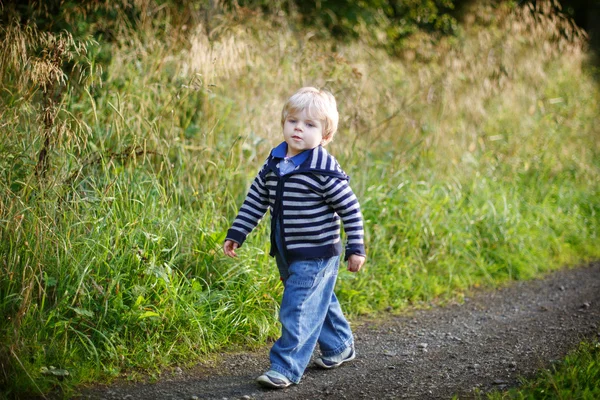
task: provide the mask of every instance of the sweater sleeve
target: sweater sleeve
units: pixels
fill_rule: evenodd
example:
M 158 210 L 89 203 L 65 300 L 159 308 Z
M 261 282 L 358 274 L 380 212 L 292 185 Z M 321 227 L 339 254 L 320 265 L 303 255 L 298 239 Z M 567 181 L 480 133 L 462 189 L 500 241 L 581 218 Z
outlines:
M 339 215 L 342 220 L 347 239 L 345 251 L 345 261 L 350 255 L 355 254 L 367 257 L 364 242 L 364 232 L 363 219 L 358 200 L 350 187 L 348 179 L 333 177 L 326 177 L 324 184 L 324 192 L 325 200 L 334 210 Z
M 268 194 L 268 190 L 265 184 L 263 171 L 266 167 L 266 162 L 260 173 L 256 176 L 240 209 L 237 216 L 234 220 L 231 227 L 227 233 L 226 240 L 231 240 L 242 246 L 247 236 L 258 224 L 268 209 L 269 205 Z

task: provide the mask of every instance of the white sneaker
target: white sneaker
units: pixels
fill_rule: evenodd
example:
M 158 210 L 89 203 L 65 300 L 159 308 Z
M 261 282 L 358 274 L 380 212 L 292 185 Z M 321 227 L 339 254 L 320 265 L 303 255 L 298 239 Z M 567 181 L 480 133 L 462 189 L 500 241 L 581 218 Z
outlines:
M 344 363 L 355 359 L 356 354 L 355 352 L 354 345 L 347 348 L 341 353 L 337 355 L 329 357 L 320 357 L 315 360 L 315 362 L 318 366 L 322 368 L 329 369 L 338 367 Z
M 289 379 L 280 373 L 273 370 L 270 370 L 257 378 L 257 382 L 263 386 L 276 389 L 280 389 L 285 388 L 291 385 L 293 383 Z

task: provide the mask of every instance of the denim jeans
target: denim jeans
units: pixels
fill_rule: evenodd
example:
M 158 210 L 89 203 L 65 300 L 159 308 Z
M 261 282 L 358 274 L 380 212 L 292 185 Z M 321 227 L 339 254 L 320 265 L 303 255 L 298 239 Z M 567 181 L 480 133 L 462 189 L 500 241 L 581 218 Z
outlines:
M 295 383 L 299 382 L 318 342 L 323 357 L 328 357 L 340 354 L 353 343 L 353 336 L 349 325 L 343 314 L 339 303 L 333 291 L 336 281 L 340 260 L 339 256 L 329 258 L 293 261 L 288 264 L 278 253 L 276 258 L 284 286 L 284 292 L 279 317 L 282 327 L 281 337 L 274 344 L 270 352 L 271 369 L 282 374 Z

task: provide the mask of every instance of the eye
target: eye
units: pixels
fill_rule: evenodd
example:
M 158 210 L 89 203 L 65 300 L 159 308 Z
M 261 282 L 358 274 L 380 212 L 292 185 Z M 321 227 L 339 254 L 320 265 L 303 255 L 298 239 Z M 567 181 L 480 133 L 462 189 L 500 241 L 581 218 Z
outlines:
M 309 127 L 313 127 L 316 126 L 312 123 L 307 123 L 307 126 Z
M 293 123 L 294 123 L 297 121 L 293 118 L 288 118 L 288 122 Z

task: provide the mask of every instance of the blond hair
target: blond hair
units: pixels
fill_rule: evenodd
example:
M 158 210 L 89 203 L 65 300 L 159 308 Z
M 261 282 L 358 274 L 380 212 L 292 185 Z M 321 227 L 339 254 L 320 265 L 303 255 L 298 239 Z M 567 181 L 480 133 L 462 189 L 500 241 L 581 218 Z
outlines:
M 282 112 L 281 124 L 284 125 L 286 119 L 290 114 L 294 115 L 304 110 L 313 118 L 318 119 L 323 122 L 323 139 L 322 144 L 324 145 L 330 142 L 337 130 L 339 118 L 336 101 L 334 96 L 330 92 L 312 87 L 303 87 L 291 96 L 284 105 Z

